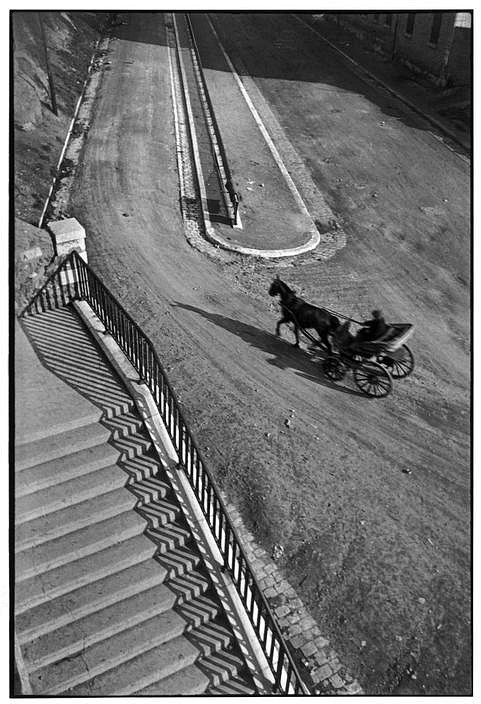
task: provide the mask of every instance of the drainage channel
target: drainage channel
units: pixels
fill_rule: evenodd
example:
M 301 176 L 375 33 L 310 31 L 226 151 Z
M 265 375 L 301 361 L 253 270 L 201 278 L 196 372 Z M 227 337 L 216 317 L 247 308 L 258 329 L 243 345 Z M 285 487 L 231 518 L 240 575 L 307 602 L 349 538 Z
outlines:
M 176 34 L 178 45 L 177 49 L 181 59 L 186 100 L 189 100 L 192 119 L 197 145 L 198 162 L 201 172 L 199 176 L 203 210 L 211 222 L 220 222 L 228 224 L 231 222 L 231 215 L 226 203 L 224 186 L 221 173 L 223 168 L 213 144 L 212 123 L 213 122 L 205 96 L 201 78 L 201 69 L 193 48 L 187 19 L 185 14 L 175 14 Z

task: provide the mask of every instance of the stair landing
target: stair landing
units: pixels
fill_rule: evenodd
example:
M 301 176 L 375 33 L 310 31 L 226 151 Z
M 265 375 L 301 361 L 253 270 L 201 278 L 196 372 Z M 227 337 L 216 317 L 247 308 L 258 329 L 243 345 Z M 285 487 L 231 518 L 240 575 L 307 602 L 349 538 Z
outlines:
M 22 693 L 43 696 L 105 696 L 141 694 L 184 695 L 232 692 L 253 695 L 257 692 L 234 635 L 167 476 L 133 402 L 71 306 L 25 318 L 21 326 L 16 322 L 15 347 L 16 410 L 15 521 L 15 629 Z

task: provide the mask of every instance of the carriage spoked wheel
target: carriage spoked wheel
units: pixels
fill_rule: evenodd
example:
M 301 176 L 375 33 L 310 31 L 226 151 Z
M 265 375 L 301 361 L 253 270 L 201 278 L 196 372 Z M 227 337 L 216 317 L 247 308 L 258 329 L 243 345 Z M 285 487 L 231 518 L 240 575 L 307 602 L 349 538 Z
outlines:
M 407 345 L 403 345 L 395 352 L 395 358 L 391 358 L 388 354 L 378 355 L 377 361 L 387 368 L 393 378 L 398 379 L 407 377 L 414 370 L 414 358 L 411 351 Z
M 323 361 L 322 366 L 325 376 L 334 381 L 339 381 L 343 379 L 346 373 L 346 367 L 344 363 L 337 357 L 333 356 L 329 356 Z
M 364 393 L 369 396 L 380 398 L 387 396 L 392 391 L 392 379 L 388 370 L 383 366 L 377 362 L 369 360 L 365 360 L 363 364 L 353 369 L 353 374 L 355 382 L 359 389 Z

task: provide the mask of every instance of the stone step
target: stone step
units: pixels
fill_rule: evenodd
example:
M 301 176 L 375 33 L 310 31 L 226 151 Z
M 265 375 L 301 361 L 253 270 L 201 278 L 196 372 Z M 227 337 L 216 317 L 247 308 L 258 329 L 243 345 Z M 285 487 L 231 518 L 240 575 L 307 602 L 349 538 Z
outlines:
M 35 346 L 35 351 L 49 371 L 68 382 L 71 387 L 82 392 L 90 402 L 103 409 L 106 416 L 111 417 L 133 408 L 133 401 L 120 381 L 116 376 L 91 337 L 80 321 L 73 307 L 67 306 L 22 319 L 22 325 Z
M 194 663 L 186 666 L 182 669 L 162 679 L 156 681 L 135 692 L 128 692 L 128 694 L 133 694 L 140 697 L 149 696 L 174 696 L 178 695 L 187 696 L 199 696 L 204 694 L 209 686 L 210 682 L 206 674 Z M 139 678 L 136 683 L 138 685 L 143 681 Z
M 219 644 L 224 643 L 226 648 L 229 644 L 228 639 L 229 635 L 226 629 L 225 637 L 221 638 L 214 633 L 210 640 L 211 648 L 208 655 L 198 659 L 193 663 L 164 678 L 159 678 L 151 684 L 134 693 L 138 696 L 174 696 L 180 694 L 184 696 L 195 696 L 206 694 L 212 687 L 221 685 L 230 679 L 237 677 L 238 673 L 242 671 L 244 664 L 241 658 L 223 649 L 219 649 Z M 187 637 L 193 643 L 193 637 L 197 632 L 197 628 Z M 255 689 L 246 689 L 246 693 L 255 694 Z
M 162 468 L 159 460 L 153 450 L 135 457 L 126 460 L 122 463 L 122 467 L 128 474 L 132 481 L 140 481 L 159 476 L 162 476 Z
M 46 514 L 17 526 L 15 530 L 15 551 L 19 552 L 52 540 L 103 520 L 133 509 L 138 502 L 138 498 L 126 488 L 122 487 L 106 493 L 98 495 L 76 504 Z M 117 468 L 117 473 L 121 474 L 121 470 Z
M 179 577 L 189 573 L 193 569 L 200 563 L 200 556 L 197 550 L 189 547 L 180 545 L 169 550 L 164 547 L 164 551 L 158 554 L 156 559 L 167 571 L 170 578 Z
M 164 499 L 173 494 L 173 492 L 169 484 L 165 481 L 156 477 L 149 477 L 147 478 L 133 481 L 129 479 L 129 489 L 135 493 L 143 503 L 148 503 L 152 501 L 156 501 L 160 499 Z
M 106 442 L 112 433 L 100 423 L 96 422 L 69 430 L 15 447 L 15 468 L 16 472 L 55 460 L 59 459 Z
M 101 444 L 72 454 L 67 457 L 58 458 L 26 469 L 16 474 L 15 479 L 15 495 L 17 499 L 45 488 L 55 486 L 80 476 L 88 474 L 118 462 L 121 456 L 118 449 L 107 443 Z
M 183 575 L 169 579 L 167 583 L 169 587 L 176 595 L 179 603 L 182 603 L 190 599 L 193 592 L 197 596 L 207 591 L 209 587 L 210 581 L 205 572 L 203 567 L 200 565 L 198 569 L 193 569 Z
M 144 535 L 136 536 L 88 556 L 16 584 L 15 590 L 16 614 L 21 613 L 38 605 L 49 601 L 106 577 L 140 563 L 152 557 L 157 549 L 155 544 Z
M 15 577 L 17 583 L 87 556 L 96 553 L 134 536 L 144 532 L 146 525 L 142 517 L 130 510 L 121 514 L 52 540 L 39 546 L 27 549 L 17 554 L 15 561 Z
M 159 499 L 154 502 L 146 504 L 140 504 L 137 509 L 138 513 L 148 522 L 150 527 L 156 529 L 174 523 L 181 512 L 179 505 L 164 499 Z
M 126 599 L 120 600 L 79 619 L 53 630 L 31 642 L 25 644 L 22 650 L 27 669 L 31 671 L 78 653 L 87 647 L 132 627 L 189 600 L 199 597 L 209 589 L 209 581 L 199 573 L 194 572 L 182 580 L 182 589 L 178 584 L 169 582 L 155 585 L 144 590 L 140 589 Z
M 29 675 L 33 694 L 74 696 L 93 695 L 96 687 L 95 682 L 88 681 L 114 668 L 118 668 L 119 672 L 115 674 L 111 686 L 119 683 L 119 679 L 126 668 L 128 661 L 143 653 L 182 635 L 186 629 L 186 620 L 192 628 L 215 618 L 218 610 L 217 604 L 204 595 L 187 605 L 183 605 L 176 611 L 170 610 L 154 617 L 99 643 L 89 646 L 76 655 L 39 669 Z M 178 655 L 170 648 L 169 660 L 177 667 L 182 663 L 177 663 Z M 104 694 L 109 690 L 105 687 L 100 686 Z M 85 688 L 78 688 L 83 684 L 87 684 Z M 187 614 L 183 612 L 189 606 Z
M 140 430 L 128 436 L 119 438 L 113 441 L 114 447 L 120 451 L 121 454 L 119 462 L 124 462 L 127 460 L 149 452 L 153 446 L 152 441 L 145 430 Z
M 92 423 L 99 423 L 103 416 L 102 410 L 92 407 L 92 409 L 80 416 L 79 415 L 56 422 L 47 428 L 42 427 L 34 429 L 29 428 L 25 429 L 19 433 L 17 427 L 15 430 L 15 446 L 18 448 L 23 445 L 71 430 L 73 430 Z
M 239 676 L 245 668 L 245 664 L 240 656 L 232 652 L 225 650 L 218 652 L 213 652 L 203 657 L 200 663 L 201 668 L 208 676 L 210 686 L 218 686 L 235 677 Z
M 105 672 L 88 682 L 67 690 L 64 694 L 70 696 L 99 696 L 103 695 L 118 696 L 126 696 L 134 694 L 140 694 L 142 690 L 179 672 L 183 672 L 199 658 L 199 651 L 189 638 L 179 633 L 178 637 L 163 642 L 146 652 L 125 662 L 120 666 Z M 227 629 L 214 623 L 201 624 L 198 628 L 209 628 L 217 634 L 217 638 L 212 638 L 213 648 L 220 649 L 228 643 L 231 636 Z M 180 677 L 180 688 L 177 694 L 183 694 L 184 686 Z
M 190 532 L 187 528 L 176 521 L 157 528 L 147 527 L 146 531 L 146 535 L 151 538 L 158 548 L 160 553 L 163 554 L 171 551 L 177 547 L 182 547 L 191 541 L 192 537 Z
M 255 687 L 247 682 L 241 677 L 234 677 L 226 682 L 208 689 L 205 694 L 208 696 L 238 697 L 249 696 L 257 696 L 257 691 Z
M 160 584 L 100 610 L 49 633 L 23 646 L 22 651 L 26 668 L 31 672 L 63 659 L 72 657 L 80 653 L 87 648 L 112 637 L 121 632 L 131 628 L 171 609 L 176 602 L 178 596 L 165 584 Z
M 112 418 L 102 418 L 102 425 L 109 431 L 112 438 L 115 439 L 128 436 L 135 433 L 143 431 L 144 427 L 142 419 L 137 412 L 134 410 Z
M 149 451 L 152 446 L 152 442 L 143 431 L 119 439 L 77 452 L 62 458 L 57 459 L 28 468 L 16 475 L 15 482 L 15 495 L 17 499 L 39 490 L 53 486 L 79 476 L 87 474 L 112 464 L 125 464 L 127 468 L 130 461 Z
M 96 611 L 121 601 L 166 581 L 167 571 L 155 560 L 150 557 L 144 561 L 55 598 L 25 611 L 16 617 L 16 631 L 20 644 L 33 640 L 47 633 L 86 616 Z
M 114 489 L 126 486 L 128 477 L 119 465 L 109 465 L 58 484 L 41 489 L 34 493 L 21 497 L 16 501 L 15 522 L 17 526 L 50 513 L 71 508 L 76 505 L 107 493 Z

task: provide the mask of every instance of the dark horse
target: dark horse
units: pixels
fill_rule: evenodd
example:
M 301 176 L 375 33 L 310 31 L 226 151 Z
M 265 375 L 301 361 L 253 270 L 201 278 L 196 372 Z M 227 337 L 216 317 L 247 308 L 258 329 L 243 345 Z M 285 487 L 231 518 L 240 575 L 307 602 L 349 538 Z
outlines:
M 279 295 L 280 299 L 283 316 L 277 323 L 276 328 L 276 335 L 280 336 L 280 328 L 281 324 L 293 322 L 296 339 L 295 347 L 299 347 L 299 328 L 304 329 L 315 329 L 320 337 L 320 340 L 330 354 L 331 352 L 331 346 L 327 335 L 334 332 L 339 327 L 340 323 L 339 319 L 325 310 L 307 303 L 297 296 L 295 292 L 277 276 L 269 288 L 269 296 Z

